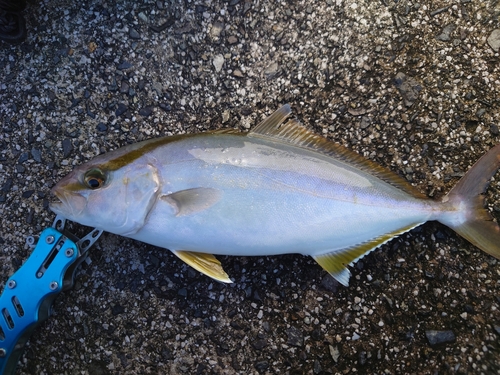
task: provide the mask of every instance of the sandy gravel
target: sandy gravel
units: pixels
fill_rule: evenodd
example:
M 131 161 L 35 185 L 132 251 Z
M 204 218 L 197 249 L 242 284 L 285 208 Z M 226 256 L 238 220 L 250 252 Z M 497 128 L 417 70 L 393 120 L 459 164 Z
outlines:
M 284 103 L 290 103 L 296 116 L 308 127 L 401 174 L 429 197 L 443 196 L 484 152 L 500 141 L 500 4 L 491 0 L 423 1 L 361 0 L 293 1 L 265 0 L 77 1 L 48 0 L 29 5 L 25 13 L 29 31 L 28 41 L 19 46 L 0 46 L 0 285 L 30 256 L 24 240 L 50 225 L 54 216 L 47 208 L 49 188 L 76 165 L 122 145 L 157 136 L 232 127 L 246 131 Z M 53 316 L 33 334 L 19 365 L 18 374 L 500 374 L 500 266 L 497 260 L 479 251 L 446 227 L 430 222 L 371 253 L 353 267 L 350 287 L 338 286 L 313 260 L 297 255 L 262 258 L 220 257 L 235 284 L 222 286 L 186 266 L 165 250 L 105 233 L 79 271 L 75 288 L 56 299 Z M 488 204 L 496 218 L 500 219 L 500 180 L 498 173 L 488 192 Z M 446 342 L 431 346 L 439 338 Z

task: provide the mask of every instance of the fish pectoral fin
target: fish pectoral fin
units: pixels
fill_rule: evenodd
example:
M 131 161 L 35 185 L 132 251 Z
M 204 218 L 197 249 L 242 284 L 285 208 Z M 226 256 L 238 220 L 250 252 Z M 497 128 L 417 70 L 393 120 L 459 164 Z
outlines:
M 175 216 L 184 216 L 199 212 L 208 209 L 219 201 L 221 197 L 221 193 L 220 190 L 211 188 L 201 188 L 195 188 L 183 190 L 167 195 L 160 196 L 161 200 L 171 205 L 175 210 Z
M 195 269 L 200 272 L 220 282 L 227 283 L 232 283 L 232 281 L 222 267 L 220 261 L 216 259 L 214 255 L 205 253 L 194 252 L 178 250 L 174 250 L 176 251 L 172 251 L 176 256 Z
M 368 241 L 344 249 L 336 250 L 332 252 L 320 255 L 314 256 L 313 257 L 319 265 L 340 283 L 345 286 L 348 286 L 351 273 L 347 268 L 347 266 L 352 264 L 391 239 L 414 228 L 423 223 L 416 223 L 404 227 L 395 231 L 385 234 Z

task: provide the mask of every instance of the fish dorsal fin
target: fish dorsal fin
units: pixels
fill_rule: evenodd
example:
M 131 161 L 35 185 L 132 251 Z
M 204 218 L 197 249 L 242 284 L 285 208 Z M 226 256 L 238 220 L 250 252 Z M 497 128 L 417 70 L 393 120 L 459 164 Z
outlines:
M 348 286 L 349 279 L 351 274 L 347 267 L 377 248 L 395 237 L 400 235 L 422 224 L 423 223 L 415 223 L 392 232 L 382 235 L 371 240 L 360 244 L 321 255 L 313 256 L 317 263 L 341 284 L 345 286 Z
M 216 259 L 214 255 L 205 253 L 194 252 L 178 250 L 174 250 L 173 252 L 176 256 L 195 269 L 200 272 L 218 281 L 225 283 L 232 283 L 232 281 L 224 270 L 220 262 Z
M 417 198 L 427 198 L 421 193 L 407 182 L 404 178 L 372 161 L 371 161 L 352 151 L 323 137 L 318 135 L 307 129 L 297 119 L 289 119 L 291 112 L 290 106 L 286 104 L 260 123 L 248 133 L 247 137 L 253 137 L 266 139 L 290 144 L 299 147 L 317 152 L 347 163 L 354 167 L 366 172 L 408 193 Z

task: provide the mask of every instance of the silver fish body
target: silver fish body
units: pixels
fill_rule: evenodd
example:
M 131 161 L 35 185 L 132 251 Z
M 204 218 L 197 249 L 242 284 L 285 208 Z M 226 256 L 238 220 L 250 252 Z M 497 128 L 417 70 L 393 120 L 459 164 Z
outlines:
M 429 220 L 437 220 L 453 228 L 484 250 L 498 257 L 500 234 L 498 227 L 482 208 L 482 201 L 469 204 L 471 189 L 474 195 L 488 183 L 484 180 L 451 193 L 441 201 L 430 200 L 419 194 L 398 176 L 306 130 L 294 120 L 289 120 L 290 108 L 285 105 L 248 134 L 231 131 L 211 132 L 194 135 L 169 137 L 137 143 L 100 156 L 76 169 L 54 187 L 53 192 L 61 201 L 51 205 L 52 210 L 71 220 L 168 249 L 199 270 L 219 280 L 230 282 L 212 254 L 248 256 L 298 253 L 311 256 L 339 281 L 347 286 L 349 275 L 346 266 L 392 238 Z M 458 229 L 476 220 L 489 221 L 487 239 L 475 240 Z M 481 174 L 493 174 L 500 164 L 500 149 L 498 145 L 486 167 L 481 167 Z

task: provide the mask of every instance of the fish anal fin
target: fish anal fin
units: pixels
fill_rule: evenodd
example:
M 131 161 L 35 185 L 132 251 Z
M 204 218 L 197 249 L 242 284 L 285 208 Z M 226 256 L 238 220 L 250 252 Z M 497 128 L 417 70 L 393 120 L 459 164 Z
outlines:
M 220 190 L 209 188 L 203 188 L 195 188 L 183 190 L 170 194 L 161 196 L 160 199 L 166 202 L 172 206 L 176 212 L 176 216 L 184 216 L 199 212 L 208 209 L 220 200 L 221 196 Z
M 298 120 L 291 118 L 291 109 L 288 104 L 283 106 L 259 124 L 246 135 L 250 137 L 263 138 L 284 143 L 292 144 L 292 145 L 317 152 L 347 163 L 354 167 L 369 173 L 417 198 L 428 198 L 416 189 L 406 180 L 392 171 L 383 167 L 376 163 L 365 158 L 360 155 L 313 132 L 304 127 Z
M 222 267 L 220 261 L 216 259 L 214 255 L 205 253 L 193 252 L 189 251 L 178 250 L 172 251 L 176 256 L 195 269 L 200 272 L 220 282 L 227 283 L 232 283 L 232 281 Z
M 345 286 L 348 286 L 350 276 L 350 272 L 347 268 L 347 266 L 352 264 L 380 246 L 397 236 L 408 231 L 423 223 L 416 223 L 404 227 L 396 231 L 385 234 L 366 242 L 343 249 L 333 251 L 325 254 L 313 256 L 317 263 L 326 271 L 340 283 Z

